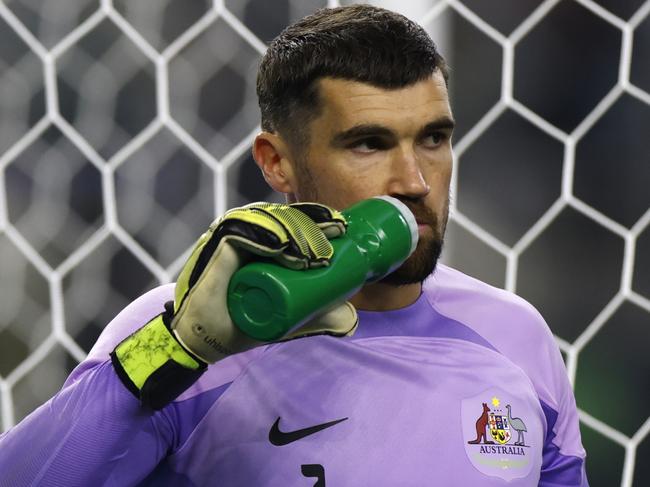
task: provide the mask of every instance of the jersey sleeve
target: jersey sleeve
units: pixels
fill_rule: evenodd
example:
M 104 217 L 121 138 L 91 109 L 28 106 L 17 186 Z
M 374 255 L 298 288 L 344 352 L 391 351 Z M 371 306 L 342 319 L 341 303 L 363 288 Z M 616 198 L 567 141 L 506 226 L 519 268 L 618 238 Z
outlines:
M 578 413 L 572 387 L 559 348 L 549 327 L 539 312 L 526 301 L 513 295 L 511 308 L 512 318 L 519 329 L 519 338 L 515 338 L 509 348 L 504 341 L 500 345 L 507 350 L 512 360 L 524 370 L 529 377 L 538 395 L 540 403 L 546 419 L 547 427 L 539 487 L 588 487 L 585 469 L 585 460 L 586 454 L 581 442 Z
M 111 363 L 107 361 L 89 370 L 73 384 L 65 388 L 0 438 L 0 487 L 16 487 L 36 485 L 66 486 L 113 485 L 135 485 L 155 467 L 167 450 L 172 440 L 171 430 L 159 416 L 142 408 L 136 398 L 125 388 L 116 375 Z M 121 478 L 119 483 L 111 481 L 116 477 Z
M 108 325 L 87 359 L 76 368 L 56 395 L 33 412 L 20 423 L 0 436 L 0 487 L 16 487 L 36 485 L 67 486 L 116 485 L 122 486 L 135 485 L 152 471 L 171 447 L 174 437 L 174 427 L 165 411 L 156 412 L 142 408 L 139 402 L 124 386 L 113 369 L 108 354 L 117 343 L 160 311 L 170 290 L 164 287 L 153 291 L 133 302 Z
M 498 344 L 508 357 L 525 371 L 537 392 L 547 425 L 539 487 L 588 487 L 585 470 L 585 460 L 586 454 L 581 442 L 577 408 L 573 392 L 564 363 L 557 344 L 546 322 L 536 309 L 521 298 L 514 297 L 511 319 L 520 331 L 508 340 Z
M 540 346 L 543 352 L 544 348 L 549 361 L 544 368 L 546 376 L 545 391 L 545 396 L 539 398 L 547 423 L 547 431 L 543 453 L 543 460 L 539 487 L 550 487 L 569 486 L 588 487 L 585 466 L 586 453 L 581 443 L 578 414 L 574 396 L 559 349 L 549 331 L 545 345 Z

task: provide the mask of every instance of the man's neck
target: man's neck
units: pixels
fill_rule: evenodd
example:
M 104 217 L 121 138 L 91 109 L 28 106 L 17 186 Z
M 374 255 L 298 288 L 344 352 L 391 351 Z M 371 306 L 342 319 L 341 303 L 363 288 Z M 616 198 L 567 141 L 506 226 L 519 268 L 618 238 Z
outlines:
M 422 284 L 418 283 L 400 286 L 391 285 L 380 282 L 366 285 L 356 294 L 349 300 L 358 310 L 375 311 L 384 311 L 402 308 L 407 306 L 415 302 L 421 294 Z

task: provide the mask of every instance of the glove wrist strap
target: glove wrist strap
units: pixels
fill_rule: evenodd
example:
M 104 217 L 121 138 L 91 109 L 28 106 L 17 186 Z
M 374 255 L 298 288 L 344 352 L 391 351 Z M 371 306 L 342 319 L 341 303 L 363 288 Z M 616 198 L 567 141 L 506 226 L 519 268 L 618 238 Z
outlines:
M 168 329 L 164 313 L 155 317 L 144 326 L 122 341 L 110 354 L 113 365 L 117 374 L 126 387 L 145 405 L 157 410 L 171 402 L 196 381 L 206 369 L 207 365 L 184 349 Z

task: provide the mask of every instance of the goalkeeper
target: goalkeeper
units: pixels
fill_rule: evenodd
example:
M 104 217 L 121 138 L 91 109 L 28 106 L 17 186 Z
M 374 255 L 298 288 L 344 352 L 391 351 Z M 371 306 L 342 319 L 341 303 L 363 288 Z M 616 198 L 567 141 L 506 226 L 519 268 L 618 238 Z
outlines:
M 253 156 L 271 187 L 287 196 L 287 205 L 256 204 L 226 212 L 199 239 L 176 284 L 156 288 L 129 305 L 106 328 L 84 362 L 75 369 L 59 393 L 0 438 L 0 486 L 54 485 L 69 486 L 218 486 L 587 486 L 575 403 L 559 351 L 544 320 L 526 301 L 438 264 L 446 224 L 452 164 L 451 139 L 454 123 L 448 100 L 446 64 L 423 29 L 402 16 L 370 5 L 323 9 L 289 27 L 272 42 L 260 65 L 257 84 L 263 131 L 254 139 Z M 291 267 L 306 268 L 327 264 L 332 254 L 329 239 L 346 232 L 346 221 L 338 211 L 368 197 L 385 194 L 398 198 L 411 209 L 418 223 L 419 243 L 413 254 L 400 268 L 276 343 L 261 345 L 235 329 L 224 305 L 229 277 L 246 262 L 265 256 Z

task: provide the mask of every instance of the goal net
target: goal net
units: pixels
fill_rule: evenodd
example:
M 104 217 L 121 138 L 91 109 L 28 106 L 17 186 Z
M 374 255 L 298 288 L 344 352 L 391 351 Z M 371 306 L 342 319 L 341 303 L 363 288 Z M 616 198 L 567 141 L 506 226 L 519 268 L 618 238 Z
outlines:
M 268 43 L 283 27 L 321 7 L 350 3 L 329 0 L 283 1 L 242 0 L 129 2 L 125 0 L 6 0 L 0 4 L 0 429 L 9 429 L 57 391 L 71 370 L 84 358 L 104 326 L 128 303 L 154 285 L 173 281 L 195 239 L 214 217 L 231 207 L 258 200 L 281 201 L 266 185 L 250 156 L 250 144 L 260 126 L 254 85 L 257 65 Z M 647 345 L 650 339 L 650 139 L 650 0 L 439 0 L 400 2 L 371 2 L 402 12 L 427 28 L 452 67 L 450 94 L 457 123 L 450 217 L 443 261 L 491 284 L 520 294 L 541 310 L 558 341 L 576 394 L 590 477 L 605 485 L 650 485 L 650 468 L 638 459 L 650 457 L 650 431 Z

